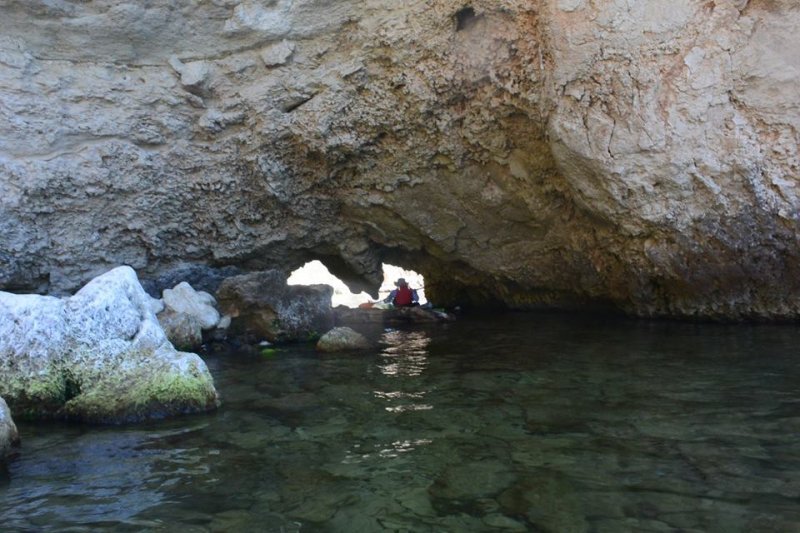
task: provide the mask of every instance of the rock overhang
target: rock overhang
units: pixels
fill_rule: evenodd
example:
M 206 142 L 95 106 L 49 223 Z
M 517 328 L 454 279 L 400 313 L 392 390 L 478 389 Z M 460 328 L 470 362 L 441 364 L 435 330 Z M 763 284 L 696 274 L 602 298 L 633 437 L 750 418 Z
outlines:
M 738 6 L 685 0 L 668 8 L 651 0 L 626 9 L 613 2 L 497 1 L 359 5 L 343 2 L 320 23 L 318 2 L 228 2 L 172 8 L 158 1 L 137 9 L 95 1 L 57 9 L 50 4 L 9 3 L 2 12 L 21 24 L 3 39 L 1 98 L 6 105 L 0 165 L 4 245 L 0 251 L 2 288 L 58 292 L 73 289 L 107 268 L 124 262 L 154 280 L 183 264 L 289 271 L 317 257 L 355 289 L 374 288 L 382 261 L 412 266 L 434 283 L 432 298 L 453 303 L 467 293 L 515 307 L 606 302 L 640 315 L 790 318 L 798 314 L 797 197 L 797 94 L 786 90 L 797 78 L 792 55 L 773 43 L 795 40 L 798 9 L 788 4 Z M 87 23 L 101 32 L 95 43 L 86 42 Z M 60 17 L 69 22 L 62 33 L 49 31 Z M 128 28 L 112 37 L 120 23 Z

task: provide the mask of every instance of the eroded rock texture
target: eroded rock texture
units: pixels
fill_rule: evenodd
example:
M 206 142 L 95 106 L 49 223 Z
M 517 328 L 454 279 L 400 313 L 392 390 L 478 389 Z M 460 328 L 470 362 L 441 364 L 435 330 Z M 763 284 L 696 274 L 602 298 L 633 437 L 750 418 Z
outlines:
M 176 351 L 159 324 L 152 309 L 156 304 L 141 287 L 134 271 L 128 267 L 119 267 L 93 280 L 74 295 L 66 299 L 36 295 L 20 295 L 0 292 L 0 391 L 16 416 L 30 418 L 65 418 L 96 423 L 123 423 L 215 409 L 218 405 L 218 396 L 206 364 L 196 354 Z
M 494 300 L 515 307 L 603 302 L 643 315 L 746 317 L 796 317 L 800 311 L 797 196 L 800 57 L 800 8 L 788 0 L 641 0 L 540 0 L 412 1 L 229 0 L 145 3 L 2 0 L 0 8 L 0 221 L 0 288 L 58 292 L 74 288 L 106 268 L 124 263 L 153 278 L 188 265 L 290 270 L 315 257 L 353 285 L 377 286 L 382 260 L 425 273 L 427 294 L 438 303 Z

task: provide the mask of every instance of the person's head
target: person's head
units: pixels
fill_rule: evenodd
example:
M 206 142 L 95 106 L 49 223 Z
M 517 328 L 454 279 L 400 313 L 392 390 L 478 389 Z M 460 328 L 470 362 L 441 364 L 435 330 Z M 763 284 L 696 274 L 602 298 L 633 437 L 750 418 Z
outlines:
M 395 283 L 396 286 L 399 287 L 403 287 L 407 286 L 407 282 L 406 281 L 404 278 L 399 278 Z

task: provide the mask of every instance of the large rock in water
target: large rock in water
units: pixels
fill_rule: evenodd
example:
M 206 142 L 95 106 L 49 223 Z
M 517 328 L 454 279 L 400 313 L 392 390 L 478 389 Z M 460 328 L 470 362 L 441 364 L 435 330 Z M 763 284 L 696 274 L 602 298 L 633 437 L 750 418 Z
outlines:
M 333 289 L 328 285 L 318 285 L 304 286 L 287 284 L 285 273 L 273 270 L 226 278 L 216 293 L 220 309 L 232 318 L 230 332 L 252 342 L 267 340 L 271 342 L 306 340 L 317 338 L 332 327 L 334 320 L 331 300 Z
M 0 288 L 31 291 L 71 291 L 110 265 L 129 264 L 153 279 L 170 279 L 171 270 L 188 266 L 289 271 L 316 257 L 355 288 L 378 286 L 382 260 L 425 273 L 427 295 L 438 304 L 493 300 L 514 307 L 608 304 L 645 316 L 800 317 L 800 222 L 798 192 L 800 177 L 800 4 L 792 0 L 501 0 L 414 2 L 340 0 L 178 2 L 53 2 L 10 0 L 0 5 L 0 236 Z
M 370 345 L 369 341 L 360 333 L 348 327 L 336 327 L 322 335 L 316 346 L 316 350 L 324 352 L 334 352 L 369 349 Z
M 16 426 L 11 417 L 10 411 L 4 399 L 0 397 L 0 464 L 9 453 L 13 447 L 19 444 L 19 435 Z
M 134 271 L 129 267 L 119 267 L 94 279 L 73 296 L 66 299 L 34 295 L 17 295 L 0 291 L 0 392 L 18 417 L 63 417 L 91 422 L 118 423 L 214 409 L 218 401 L 212 378 L 204 362 L 195 354 L 178 352 L 168 341 L 153 312 L 153 301 L 143 290 Z

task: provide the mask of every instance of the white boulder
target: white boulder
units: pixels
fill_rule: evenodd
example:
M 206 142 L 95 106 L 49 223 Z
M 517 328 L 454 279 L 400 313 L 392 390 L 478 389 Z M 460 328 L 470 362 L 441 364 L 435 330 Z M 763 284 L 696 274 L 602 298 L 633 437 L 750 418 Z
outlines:
M 215 298 L 210 294 L 202 291 L 196 291 L 186 282 L 181 282 L 172 289 L 165 289 L 162 296 L 166 310 L 170 310 L 179 313 L 187 314 L 195 317 L 200 325 L 201 329 L 210 329 L 216 327 L 220 319 L 220 313 L 215 309 L 216 302 Z
M 178 352 L 168 340 L 152 310 L 152 300 L 143 290 L 134 271 L 129 267 L 119 267 L 97 277 L 70 298 L 0 293 L 0 395 L 7 399 L 15 413 L 33 417 L 64 417 L 92 422 L 117 423 L 212 409 L 218 404 L 217 394 L 205 363 L 195 354 Z
M 157 316 L 160 323 L 170 341 L 176 346 L 182 349 L 192 349 L 201 345 L 203 340 L 202 330 L 207 330 L 217 327 L 220 321 L 220 313 L 215 309 L 216 301 L 211 294 L 201 291 L 197 291 L 186 282 L 181 282 L 172 289 L 165 289 L 162 294 L 164 306 L 162 311 Z
M 316 346 L 316 350 L 324 352 L 333 352 L 368 349 L 371 346 L 369 342 L 363 335 L 348 327 L 336 327 L 324 334 L 319 340 Z

